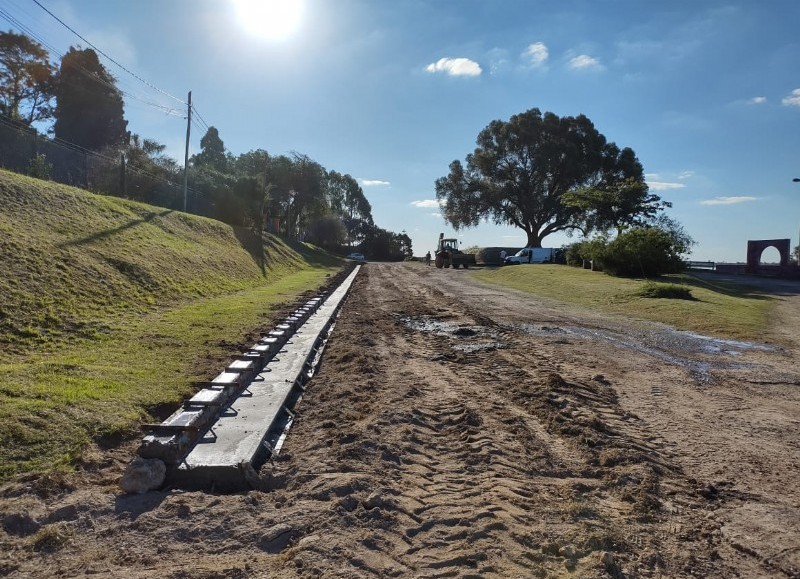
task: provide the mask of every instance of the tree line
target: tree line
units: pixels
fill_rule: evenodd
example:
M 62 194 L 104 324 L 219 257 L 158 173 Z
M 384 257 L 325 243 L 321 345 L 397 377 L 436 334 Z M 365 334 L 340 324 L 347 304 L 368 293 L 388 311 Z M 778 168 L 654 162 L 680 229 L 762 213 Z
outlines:
M 27 35 L 0 31 L 0 116 L 5 124 L 34 135 L 27 172 L 48 179 L 56 156 L 41 141 L 91 153 L 113 165 L 92 179 L 91 189 L 167 207 L 182 208 L 180 185 L 184 168 L 165 154 L 165 145 L 131 132 L 124 117 L 124 99 L 113 75 L 103 66 L 94 50 L 71 47 L 55 65 L 46 49 Z M 399 260 L 412 255 L 411 239 L 404 232 L 396 233 L 379 228 L 373 221 L 372 208 L 359 184 L 352 176 L 328 169 L 302 153 L 274 155 L 261 148 L 237 155 L 227 150 L 217 128 L 210 126 L 201 140 L 200 152 L 190 158 L 188 177 L 190 188 L 187 211 L 260 231 L 266 229 L 290 238 L 307 240 L 332 251 L 359 250 L 372 259 Z M 49 124 L 46 137 L 39 134 L 35 127 Z M 73 176 L 81 167 L 61 172 Z

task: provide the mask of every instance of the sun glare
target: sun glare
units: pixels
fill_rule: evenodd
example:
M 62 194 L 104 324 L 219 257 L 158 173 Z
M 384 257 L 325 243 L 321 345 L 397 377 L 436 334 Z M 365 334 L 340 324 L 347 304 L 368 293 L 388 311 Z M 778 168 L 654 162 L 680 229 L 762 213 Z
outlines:
M 304 9 L 304 0 L 233 0 L 241 26 L 251 34 L 270 40 L 278 41 L 287 39 L 295 33 L 300 24 Z

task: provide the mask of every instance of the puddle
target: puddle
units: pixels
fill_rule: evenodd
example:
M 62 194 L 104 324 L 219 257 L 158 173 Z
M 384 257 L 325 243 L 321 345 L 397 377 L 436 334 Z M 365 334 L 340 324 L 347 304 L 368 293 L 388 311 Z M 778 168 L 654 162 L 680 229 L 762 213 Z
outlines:
M 756 364 L 738 363 L 722 359 L 722 357 L 736 357 L 747 351 L 778 351 L 778 349 L 767 345 L 749 342 L 715 338 L 689 332 L 667 329 L 651 332 L 620 334 L 611 331 L 573 326 L 555 326 L 523 324 L 518 327 L 529 335 L 544 336 L 558 336 L 562 339 L 570 337 L 601 340 L 627 350 L 645 354 L 673 365 L 687 368 L 699 382 L 709 382 L 711 378 L 711 371 L 715 368 L 738 369 L 753 368 Z M 695 356 L 699 354 L 715 356 L 710 360 L 698 360 Z
M 443 321 L 429 317 L 413 318 L 404 316 L 399 319 L 409 328 L 416 331 L 429 332 L 439 335 L 447 335 L 465 338 L 491 334 L 491 332 L 482 326 L 472 326 Z
M 735 355 L 739 355 L 743 351 L 755 350 L 759 351 L 774 352 L 779 350 L 777 348 L 766 345 L 743 341 L 731 340 L 714 338 L 688 332 L 684 332 L 674 331 L 675 334 L 680 334 L 684 335 L 689 339 L 697 340 L 701 343 L 704 350 L 711 353 L 721 353 Z
M 490 351 L 505 348 L 505 344 L 496 339 L 497 333 L 482 326 L 472 326 L 443 321 L 428 317 L 417 318 L 401 317 L 401 321 L 410 329 L 415 331 L 428 332 L 441 336 L 453 337 L 459 340 L 452 348 L 467 353 L 473 353 L 483 351 Z M 492 341 L 485 341 L 489 337 Z
M 712 379 L 711 372 L 715 369 L 745 369 L 758 367 L 754 364 L 733 361 L 736 357 L 747 351 L 758 351 L 775 352 L 778 348 L 759 343 L 715 338 L 694 333 L 666 328 L 652 331 L 634 331 L 624 334 L 611 331 L 585 327 L 520 324 L 516 328 L 529 335 L 552 337 L 555 343 L 569 343 L 569 339 L 581 339 L 600 340 L 622 349 L 647 355 L 672 365 L 686 368 L 698 382 L 707 383 Z M 400 320 L 411 330 L 426 332 L 455 339 L 453 349 L 468 353 L 507 348 L 507 344 L 499 341 L 497 332 L 482 326 L 473 326 L 444 321 L 427 316 L 418 318 L 402 316 Z

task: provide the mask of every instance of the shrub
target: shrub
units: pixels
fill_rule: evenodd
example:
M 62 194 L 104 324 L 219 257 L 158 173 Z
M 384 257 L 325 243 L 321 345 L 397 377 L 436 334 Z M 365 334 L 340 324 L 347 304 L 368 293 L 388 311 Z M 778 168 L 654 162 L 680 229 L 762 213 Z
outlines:
M 327 215 L 319 218 L 311 223 L 308 232 L 308 240 L 321 247 L 330 250 L 343 246 L 347 236 L 347 229 L 339 217 L 331 215 Z
M 598 260 L 605 250 L 607 239 L 601 236 L 567 245 L 562 249 L 565 262 L 569 265 L 581 267 L 584 260 Z
M 640 297 L 651 298 L 682 299 L 687 300 L 694 300 L 695 298 L 691 295 L 691 291 L 689 287 L 673 284 L 657 283 L 648 281 L 641 287 L 637 293 Z
M 48 162 L 46 155 L 42 154 L 38 154 L 29 161 L 28 174 L 32 177 L 44 180 L 50 180 L 53 167 L 52 163 Z
M 687 250 L 677 237 L 668 231 L 654 227 L 641 227 L 632 229 L 617 236 L 614 240 L 607 244 L 599 256 L 605 272 L 611 275 L 627 277 L 651 277 L 663 274 L 678 273 L 683 270 L 684 264 L 680 254 Z

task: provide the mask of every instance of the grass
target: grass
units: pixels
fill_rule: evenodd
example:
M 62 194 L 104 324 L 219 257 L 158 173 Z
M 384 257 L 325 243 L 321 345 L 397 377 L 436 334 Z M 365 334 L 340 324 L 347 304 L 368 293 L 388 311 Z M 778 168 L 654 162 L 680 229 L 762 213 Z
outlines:
M 710 284 L 690 275 L 667 276 L 658 280 L 640 280 L 614 277 L 597 272 L 558 265 L 535 265 L 482 270 L 473 274 L 480 280 L 570 304 L 586 307 L 594 310 L 665 323 L 680 329 L 718 337 L 750 340 L 763 338 L 763 332 L 768 326 L 774 303 L 770 297 L 759 294 L 751 288 L 736 284 Z M 665 297 L 665 294 L 676 291 L 682 295 L 689 293 L 690 299 Z M 648 293 L 651 287 L 662 299 L 654 299 L 641 293 Z
M 686 286 L 673 283 L 659 283 L 652 281 L 647 281 L 637 290 L 637 295 L 644 298 L 663 299 L 673 299 L 694 300 L 691 292 L 691 288 Z
M 339 259 L 301 244 L 289 245 L 272 236 L 260 240 L 253 234 L 212 220 L 89 193 L 0 171 L 0 295 L 4 295 L 0 307 L 0 480 L 20 474 L 53 472 L 72 468 L 91 442 L 110 444 L 135 433 L 140 422 L 150 420 L 165 407 L 173 407 L 192 390 L 191 382 L 210 378 L 220 370 L 226 357 L 239 352 L 247 334 L 270 326 L 275 311 L 307 291 L 318 287 L 343 264 Z

